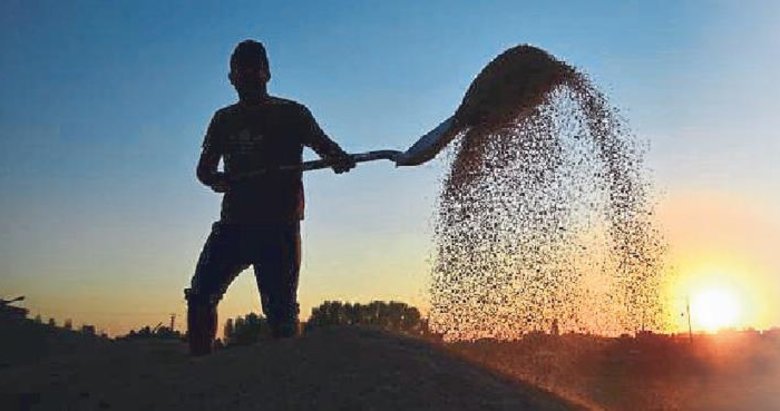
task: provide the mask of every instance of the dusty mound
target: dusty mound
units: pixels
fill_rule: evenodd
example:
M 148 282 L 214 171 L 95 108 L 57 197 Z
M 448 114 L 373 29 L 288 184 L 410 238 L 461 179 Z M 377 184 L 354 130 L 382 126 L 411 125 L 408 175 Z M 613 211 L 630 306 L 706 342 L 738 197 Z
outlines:
M 0 369 L 33 363 L 41 361 L 48 357 L 77 352 L 89 352 L 99 346 L 109 344 L 109 340 L 78 332 L 36 323 L 30 320 L 19 320 L 0 317 L 0 365 Z
M 569 404 L 537 389 L 512 383 L 437 350 L 434 345 L 369 330 L 353 328 L 336 328 L 316 331 L 298 340 L 264 341 L 253 346 L 223 350 L 209 357 L 192 359 L 184 355 L 184 347 L 177 342 L 120 342 L 98 347 L 89 354 L 51 356 L 36 364 L 12 366 L 0 369 L 0 394 L 4 404 L 18 404 L 7 409 L 19 409 L 19 403 L 27 403 L 21 409 L 45 410 L 52 409 L 212 410 L 273 409 L 462 409 L 560 410 L 573 408 Z

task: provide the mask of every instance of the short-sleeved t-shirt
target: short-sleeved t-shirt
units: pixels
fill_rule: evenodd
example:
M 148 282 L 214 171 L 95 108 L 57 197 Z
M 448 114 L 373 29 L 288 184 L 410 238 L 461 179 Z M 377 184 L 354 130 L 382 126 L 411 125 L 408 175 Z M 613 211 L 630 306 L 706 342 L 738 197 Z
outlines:
M 261 103 L 254 105 L 243 105 L 239 103 L 222 108 L 214 114 L 203 142 L 203 147 L 221 155 L 223 160 L 224 170 L 227 175 L 251 172 L 263 169 L 268 171 L 252 179 L 232 183 L 222 202 L 221 218 L 223 222 L 248 224 L 298 221 L 304 218 L 304 196 L 301 170 L 278 170 L 280 166 L 301 164 L 303 146 L 312 147 L 322 158 L 343 154 L 339 146 L 327 137 L 306 107 L 296 102 L 275 97 L 271 97 Z

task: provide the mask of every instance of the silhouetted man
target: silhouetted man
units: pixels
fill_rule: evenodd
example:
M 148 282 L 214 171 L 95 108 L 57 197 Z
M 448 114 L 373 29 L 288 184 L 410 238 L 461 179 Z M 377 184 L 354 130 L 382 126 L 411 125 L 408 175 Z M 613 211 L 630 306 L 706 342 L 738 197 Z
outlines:
M 355 166 L 354 161 L 322 131 L 306 107 L 298 103 L 268 95 L 266 86 L 271 76 L 264 46 L 259 42 L 247 40 L 238 44 L 231 56 L 229 78 L 238 93 L 239 102 L 216 111 L 208 127 L 197 169 L 197 178 L 218 193 L 224 193 L 220 220 L 215 223 L 200 255 L 190 287 L 184 291 L 188 304 L 188 333 L 191 354 L 197 355 L 210 354 L 217 327 L 217 304 L 234 278 L 251 264 L 260 290 L 262 308 L 275 338 L 296 336 L 298 325 L 297 288 L 301 254 L 299 226 L 304 214 L 302 171 L 283 171 L 280 166 L 302 164 L 302 147 L 307 146 L 332 163 L 335 173 L 346 172 Z M 239 177 L 259 170 L 269 170 L 250 178 Z M 220 157 L 223 161 L 223 172 L 217 171 Z

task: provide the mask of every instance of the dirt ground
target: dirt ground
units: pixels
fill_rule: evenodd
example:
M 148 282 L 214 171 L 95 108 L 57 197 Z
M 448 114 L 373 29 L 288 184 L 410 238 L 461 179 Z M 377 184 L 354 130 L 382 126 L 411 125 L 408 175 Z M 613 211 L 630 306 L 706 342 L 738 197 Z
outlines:
M 695 335 L 692 342 L 687 336 L 652 335 L 639 338 L 613 338 L 576 334 L 558 336 L 540 335 L 513 342 L 483 341 L 454 343 L 445 346 L 465 358 L 518 380 L 530 382 L 595 409 L 620 410 L 674 410 L 729 411 L 734 410 L 769 411 L 780 410 L 780 332 L 762 333 L 746 331 Z
M 468 410 L 563 410 L 577 407 L 539 389 L 508 380 L 458 359 L 425 342 L 365 329 L 351 328 L 320 329 L 296 340 L 263 341 L 251 346 L 226 349 L 207 357 L 193 358 L 187 356 L 184 345 L 177 341 L 104 341 L 71 337 L 65 340 L 48 336 L 44 344 L 39 337 L 27 335 L 28 343 L 20 340 L 19 332 L 6 329 L 3 333 L 3 354 L 0 358 L 0 410 L 294 410 L 298 409 L 371 410 L 449 409 Z

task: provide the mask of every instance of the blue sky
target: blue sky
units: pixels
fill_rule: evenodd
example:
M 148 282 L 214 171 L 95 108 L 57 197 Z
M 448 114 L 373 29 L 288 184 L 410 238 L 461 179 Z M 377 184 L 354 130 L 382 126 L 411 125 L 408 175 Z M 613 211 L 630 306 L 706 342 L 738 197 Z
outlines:
M 228 55 L 237 42 L 250 37 L 266 43 L 273 75 L 270 92 L 307 104 L 324 129 L 348 151 L 406 147 L 453 111 L 474 75 L 498 53 L 518 43 L 532 43 L 587 71 L 621 109 L 637 133 L 650 142 L 649 164 L 672 209 L 702 193 L 747 200 L 760 224 L 777 225 L 778 178 L 778 84 L 774 79 L 780 64 L 776 6 L 771 2 L 624 1 L 620 2 L 411 2 L 97 2 L 42 2 L 6 1 L 0 7 L 0 88 L 0 191 L 0 293 L 27 293 L 32 307 L 46 315 L 79 318 L 116 329 L 182 310 L 181 294 L 212 221 L 218 217 L 219 198 L 195 181 L 194 170 L 204 129 L 213 111 L 236 100 L 226 77 Z M 415 169 L 395 169 L 389 164 L 368 164 L 343 177 L 324 171 L 307 174 L 307 211 L 301 293 L 304 310 L 328 297 L 355 300 L 398 298 L 423 305 L 430 253 L 430 222 L 443 164 L 437 162 Z M 247 272 L 231 290 L 222 310 L 233 315 L 259 309 L 251 276 Z M 777 276 L 777 261 L 760 254 L 772 271 Z M 120 313 L 134 319 L 112 324 Z

